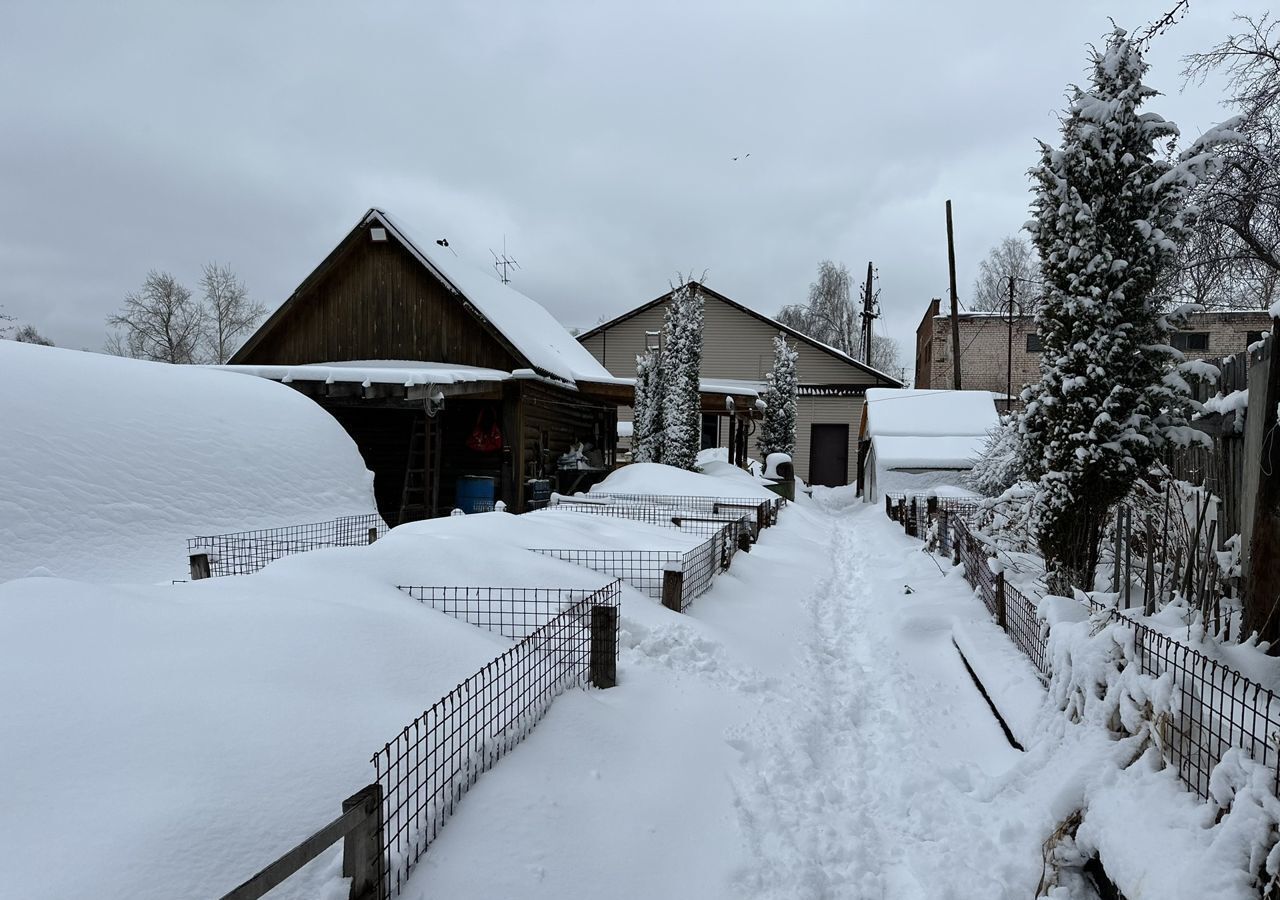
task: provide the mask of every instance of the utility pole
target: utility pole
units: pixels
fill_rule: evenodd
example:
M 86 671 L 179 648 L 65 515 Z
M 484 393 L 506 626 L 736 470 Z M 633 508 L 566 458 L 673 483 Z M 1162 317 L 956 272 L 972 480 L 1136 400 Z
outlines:
M 1012 359 L 1014 310 L 1015 298 L 1015 277 L 1011 274 L 1008 279 L 1008 302 L 1009 306 L 1008 315 L 1008 343 L 1006 400 L 1005 404 L 1007 413 L 1012 410 L 1012 404 L 1011 386 L 1012 382 Z
M 953 389 L 961 390 L 961 376 L 958 315 L 958 297 L 956 283 L 956 273 L 951 200 L 946 200 L 946 217 L 949 275 L 953 369 Z
M 871 362 L 872 322 L 879 315 L 875 310 L 875 293 L 873 287 L 873 263 L 868 261 L 867 274 L 863 292 L 863 310 L 861 314 L 863 336 L 862 345 L 864 361 L 869 366 Z

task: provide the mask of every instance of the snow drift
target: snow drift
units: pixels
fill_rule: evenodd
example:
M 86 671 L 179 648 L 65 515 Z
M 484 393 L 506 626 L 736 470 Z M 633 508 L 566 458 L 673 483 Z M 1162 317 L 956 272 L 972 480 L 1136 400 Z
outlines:
M 184 576 L 185 538 L 195 535 L 301 523 L 374 512 L 371 478 L 354 444 L 333 417 L 291 389 L 262 379 L 198 367 L 169 365 L 5 341 L 0 343 L 0 378 L 9 386 L 0 399 L 0 581 L 22 576 L 41 566 L 57 575 L 99 581 L 155 581 Z

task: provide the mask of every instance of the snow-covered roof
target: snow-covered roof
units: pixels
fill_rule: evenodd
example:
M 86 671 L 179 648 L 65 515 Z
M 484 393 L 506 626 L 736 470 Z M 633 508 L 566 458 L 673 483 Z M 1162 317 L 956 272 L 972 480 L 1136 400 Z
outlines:
M 431 362 L 368 360 L 321 363 L 301 365 L 223 365 L 219 369 L 253 375 L 285 383 L 300 381 L 332 383 L 387 384 L 410 386 L 432 384 L 439 385 L 512 380 L 513 373 L 495 369 Z
M 385 211 L 374 208 L 367 213 L 363 225 L 377 223 L 388 229 L 419 261 L 462 296 L 534 366 L 567 382 L 608 378 L 612 375 L 540 304 L 503 283 L 496 277 L 452 257 L 446 258 L 440 253 L 431 254 L 411 238 L 404 228 Z
M 990 391 L 970 391 L 870 388 L 866 391 L 864 437 L 897 436 L 985 436 L 1000 423 Z
M 970 469 L 973 463 L 981 454 L 987 439 L 985 435 L 937 436 L 907 436 L 879 435 L 874 438 L 874 452 L 877 466 L 888 469 Z

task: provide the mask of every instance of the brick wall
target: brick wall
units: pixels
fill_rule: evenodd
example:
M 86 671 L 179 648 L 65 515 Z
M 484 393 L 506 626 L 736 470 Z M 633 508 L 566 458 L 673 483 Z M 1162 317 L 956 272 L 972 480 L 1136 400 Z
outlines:
M 966 313 L 959 317 L 959 340 L 961 349 L 962 385 L 964 389 L 1005 392 L 1009 325 L 1008 319 L 998 314 Z M 1194 313 L 1184 331 L 1193 334 L 1207 334 L 1207 348 L 1183 350 L 1185 358 L 1215 360 L 1245 350 L 1250 333 L 1270 329 L 1270 318 L 1264 310 Z M 917 387 L 944 389 L 953 387 L 949 316 L 926 315 L 917 332 Z M 1013 321 L 1013 394 L 1017 396 L 1023 384 L 1039 379 L 1039 352 L 1027 351 L 1027 337 L 1035 334 L 1034 320 L 1029 317 L 1015 317 Z

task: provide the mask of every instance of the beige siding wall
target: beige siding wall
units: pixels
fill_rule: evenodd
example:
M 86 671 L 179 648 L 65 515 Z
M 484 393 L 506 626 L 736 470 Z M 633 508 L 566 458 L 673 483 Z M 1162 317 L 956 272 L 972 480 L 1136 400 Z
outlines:
M 701 373 L 703 377 L 761 380 L 772 366 L 774 338 L 778 332 L 771 326 L 715 298 L 707 298 L 704 311 L 704 346 Z M 646 332 L 661 330 L 666 308 L 664 301 L 582 341 L 584 345 L 612 374 L 623 377 L 635 376 L 635 358 L 646 350 Z M 831 384 L 874 385 L 877 379 L 860 369 L 804 343 L 788 339 L 798 349 L 797 371 L 801 384 Z
M 802 397 L 797 402 L 796 450 L 793 456 L 797 476 L 809 482 L 811 429 L 812 424 L 847 424 L 849 428 L 847 483 L 856 483 L 857 469 L 857 440 L 864 398 L 858 397 Z
M 701 373 L 702 377 L 761 381 L 772 366 L 775 328 L 716 298 L 708 297 L 704 309 L 704 346 Z M 861 397 L 798 397 L 797 444 L 794 460 L 797 475 L 808 482 L 812 424 L 848 424 L 849 435 L 847 480 L 856 482 L 857 438 L 863 402 Z M 583 345 L 613 374 L 623 377 L 634 377 L 636 357 L 646 350 L 646 332 L 660 332 L 666 309 L 664 301 L 582 341 Z M 801 342 L 787 338 L 798 351 L 797 371 L 801 385 L 875 385 L 878 379 L 859 368 Z M 618 408 L 618 419 L 626 422 L 632 414 L 629 408 Z M 720 445 L 727 444 L 726 430 L 722 423 Z

